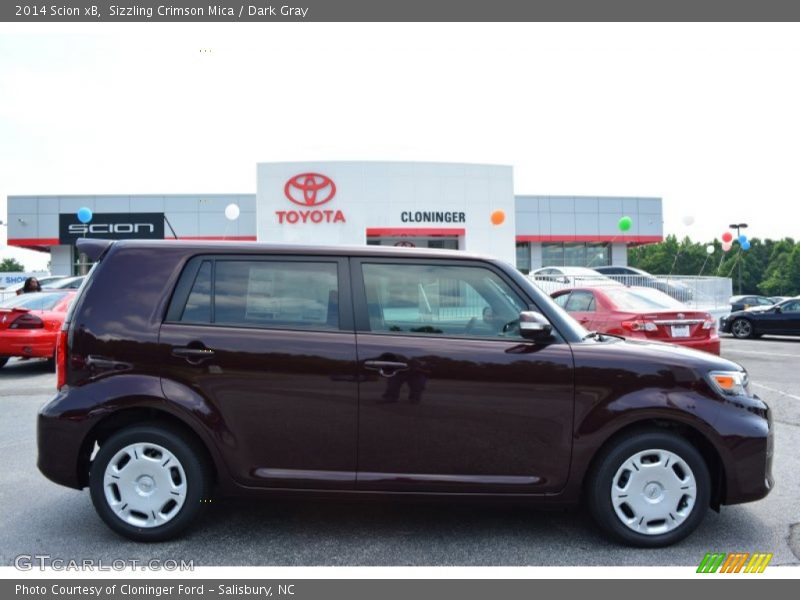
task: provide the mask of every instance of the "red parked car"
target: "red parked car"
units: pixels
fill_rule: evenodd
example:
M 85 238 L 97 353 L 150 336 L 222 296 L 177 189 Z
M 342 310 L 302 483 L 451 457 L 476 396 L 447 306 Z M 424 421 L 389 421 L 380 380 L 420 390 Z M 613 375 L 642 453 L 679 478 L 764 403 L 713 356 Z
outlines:
M 590 330 L 632 338 L 637 338 L 671 343 L 720 355 L 720 342 L 716 329 L 716 321 L 709 313 L 692 310 L 659 290 L 641 287 L 605 287 L 601 288 L 577 288 L 557 291 L 551 295 L 557 304 L 566 310 L 582 325 Z
M 4 366 L 10 357 L 39 358 L 53 358 L 58 334 L 64 321 L 68 307 L 75 296 L 76 291 L 58 291 L 50 292 L 44 291 L 17 296 L 0 304 L 0 367 Z

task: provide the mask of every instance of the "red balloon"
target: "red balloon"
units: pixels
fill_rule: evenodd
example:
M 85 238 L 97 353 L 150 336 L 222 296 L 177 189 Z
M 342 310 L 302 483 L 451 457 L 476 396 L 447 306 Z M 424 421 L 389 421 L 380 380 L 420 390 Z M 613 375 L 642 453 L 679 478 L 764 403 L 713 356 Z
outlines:
M 733 237 L 731 233 L 727 231 L 723 233 L 721 237 L 722 241 L 727 242 L 731 242 Z

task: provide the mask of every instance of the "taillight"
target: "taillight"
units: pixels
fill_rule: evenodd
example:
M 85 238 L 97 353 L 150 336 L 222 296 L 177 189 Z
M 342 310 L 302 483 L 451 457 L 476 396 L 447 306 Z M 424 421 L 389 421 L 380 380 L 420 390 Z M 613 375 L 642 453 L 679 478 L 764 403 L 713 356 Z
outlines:
M 57 382 L 57 390 L 60 390 L 66 383 L 67 357 L 68 350 L 67 346 L 68 334 L 68 330 L 62 329 L 58 335 L 56 350 Z
M 622 321 L 622 327 L 631 331 L 646 331 L 650 332 L 657 331 L 657 327 L 654 322 L 644 321 Z
M 9 329 L 39 329 L 44 327 L 44 322 L 38 316 L 28 313 L 23 313 L 18 317 L 9 325 Z
M 713 331 L 716 327 L 716 320 L 714 319 L 708 319 L 704 321 L 702 328 L 704 330 L 711 330 Z

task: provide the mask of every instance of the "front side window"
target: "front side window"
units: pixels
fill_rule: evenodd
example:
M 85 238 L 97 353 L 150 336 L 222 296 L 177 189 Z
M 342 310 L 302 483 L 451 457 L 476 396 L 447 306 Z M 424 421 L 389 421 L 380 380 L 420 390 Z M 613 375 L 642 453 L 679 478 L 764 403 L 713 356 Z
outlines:
M 198 270 L 179 319 L 183 323 L 211 323 L 219 325 L 292 329 L 339 329 L 338 280 L 337 264 L 329 262 L 269 261 L 219 259 L 204 261 Z
M 486 268 L 463 266 L 384 264 L 363 264 L 363 272 L 370 328 L 374 332 L 386 332 L 478 337 L 518 337 L 516 325 L 520 312 L 527 307 L 516 293 L 496 274 Z

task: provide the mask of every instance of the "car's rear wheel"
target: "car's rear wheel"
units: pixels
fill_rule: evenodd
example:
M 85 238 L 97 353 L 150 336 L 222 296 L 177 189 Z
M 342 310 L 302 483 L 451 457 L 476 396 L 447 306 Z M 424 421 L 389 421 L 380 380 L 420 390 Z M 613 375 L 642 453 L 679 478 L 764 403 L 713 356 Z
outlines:
M 109 437 L 100 448 L 92 464 L 90 472 L 90 490 L 93 503 L 99 515 L 111 529 L 124 536 L 137 541 L 162 541 L 176 536 L 192 522 L 200 511 L 209 489 L 209 470 L 203 459 L 204 454 L 194 441 L 180 432 L 166 426 L 138 425 L 121 430 Z
M 701 522 L 709 505 L 711 494 L 711 481 L 707 465 L 698 450 L 683 438 L 666 432 L 648 431 L 638 433 L 605 449 L 598 458 L 588 480 L 587 493 L 589 508 L 595 520 L 604 531 L 617 540 L 629 545 L 644 547 L 658 547 L 670 545 L 689 535 Z
M 731 325 L 731 332 L 736 338 L 743 339 L 754 337 L 754 328 L 751 321 L 745 318 L 736 318 Z

